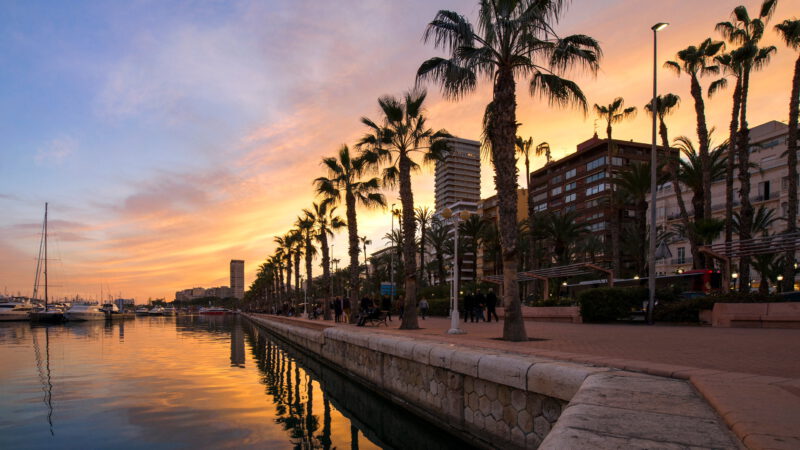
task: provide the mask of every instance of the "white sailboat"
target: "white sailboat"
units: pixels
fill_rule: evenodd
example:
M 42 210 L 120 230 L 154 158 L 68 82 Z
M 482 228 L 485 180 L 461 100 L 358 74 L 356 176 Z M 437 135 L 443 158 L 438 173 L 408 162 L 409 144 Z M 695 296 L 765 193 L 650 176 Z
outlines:
M 31 321 L 44 322 L 61 322 L 65 320 L 64 311 L 61 307 L 49 304 L 48 285 L 47 254 L 47 231 L 48 209 L 48 203 L 46 203 L 42 234 L 42 243 L 40 244 L 39 259 L 38 259 L 33 293 L 33 297 L 36 298 L 39 287 L 39 272 L 40 266 L 43 262 L 44 288 L 45 292 L 44 299 L 44 310 L 31 312 L 30 317 Z
M 82 304 L 76 304 L 67 310 L 65 314 L 67 321 L 88 321 L 105 320 L 106 316 L 105 314 L 98 305 Z

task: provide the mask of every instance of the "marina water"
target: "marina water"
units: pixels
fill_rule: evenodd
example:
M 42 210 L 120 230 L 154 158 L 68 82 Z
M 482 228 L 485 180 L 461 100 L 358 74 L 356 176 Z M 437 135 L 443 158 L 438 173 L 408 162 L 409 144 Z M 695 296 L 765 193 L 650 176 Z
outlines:
M 129 321 L 97 322 L 39 326 L 26 322 L 0 323 L 0 448 L 334 448 L 469 448 L 467 444 L 414 417 L 342 375 L 271 336 L 268 332 L 237 316 L 186 316 L 170 317 L 147 317 Z

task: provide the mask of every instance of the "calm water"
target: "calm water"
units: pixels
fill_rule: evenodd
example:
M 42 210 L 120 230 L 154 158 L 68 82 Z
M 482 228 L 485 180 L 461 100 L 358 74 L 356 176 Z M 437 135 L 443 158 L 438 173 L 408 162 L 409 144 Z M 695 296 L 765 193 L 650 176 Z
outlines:
M 239 317 L 182 316 L 143 318 L 121 322 L 33 326 L 28 323 L 0 323 L 0 448 L 277 448 L 463 448 L 467 445 L 420 421 L 293 348 L 277 341 L 262 329 Z

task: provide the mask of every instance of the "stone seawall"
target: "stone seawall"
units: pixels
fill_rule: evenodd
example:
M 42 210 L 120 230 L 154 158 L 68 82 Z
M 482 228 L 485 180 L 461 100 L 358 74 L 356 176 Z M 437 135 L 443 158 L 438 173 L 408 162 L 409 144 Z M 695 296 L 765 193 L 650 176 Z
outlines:
M 556 448 L 590 446 L 596 448 L 630 445 L 646 447 L 667 442 L 673 445 L 730 448 L 738 445 L 713 411 L 702 401 L 688 384 L 681 381 L 535 357 L 403 337 L 349 327 L 330 327 L 261 315 L 247 315 L 254 321 L 280 337 L 312 353 L 393 402 L 485 448 Z

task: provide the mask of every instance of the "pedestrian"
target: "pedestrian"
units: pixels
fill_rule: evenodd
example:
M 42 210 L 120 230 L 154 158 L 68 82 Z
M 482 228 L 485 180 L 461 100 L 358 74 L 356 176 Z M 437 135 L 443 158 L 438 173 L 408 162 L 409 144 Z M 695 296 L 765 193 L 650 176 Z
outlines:
M 387 317 L 389 321 L 392 321 L 391 312 L 392 306 L 390 297 L 384 294 L 381 300 L 381 309 L 386 312 Z
M 472 318 L 473 314 L 474 304 L 474 297 L 469 290 L 464 297 L 464 321 L 465 323 Z
M 487 301 L 485 296 L 482 290 L 478 290 L 476 297 L 476 315 L 479 320 L 486 321 L 486 318 L 484 316 L 484 309 L 486 306 Z
M 499 322 L 499 319 L 496 313 L 497 298 L 495 294 L 491 288 L 486 296 L 487 316 L 487 320 L 491 322 L 491 317 L 494 316 L 496 322 Z
M 421 314 L 423 321 L 426 317 L 428 312 L 429 306 L 428 301 L 424 298 L 423 297 L 419 303 L 420 314 Z
M 399 319 L 401 321 L 403 320 L 404 312 L 404 301 L 402 298 L 398 298 L 397 303 L 397 307 Z
M 343 322 L 348 323 L 350 319 L 351 313 L 351 306 L 349 297 L 345 297 L 343 300 Z
M 335 322 L 337 323 L 341 322 L 342 318 L 343 309 L 342 302 L 341 298 L 337 297 L 333 302 L 333 307 L 335 315 Z

